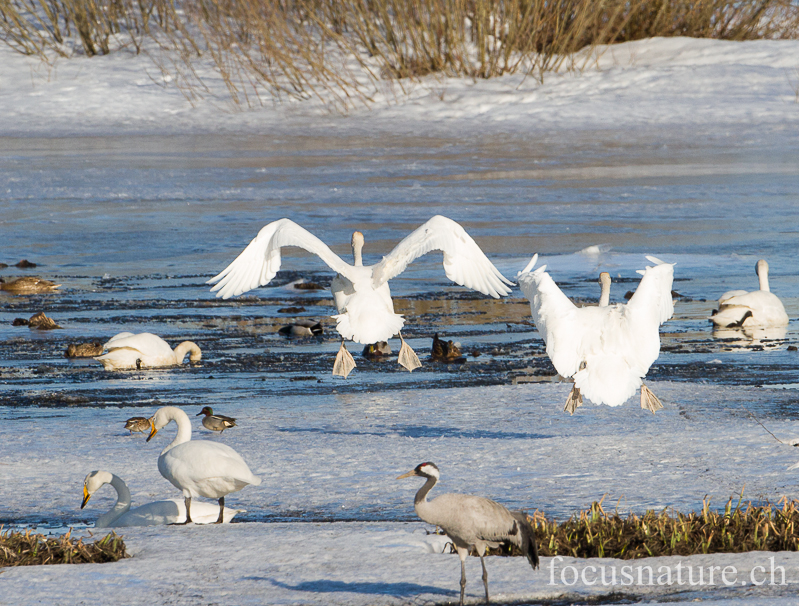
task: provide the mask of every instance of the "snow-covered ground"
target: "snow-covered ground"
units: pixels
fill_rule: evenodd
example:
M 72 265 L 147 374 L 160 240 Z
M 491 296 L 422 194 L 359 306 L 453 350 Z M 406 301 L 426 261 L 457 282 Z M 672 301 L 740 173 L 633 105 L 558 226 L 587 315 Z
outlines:
M 415 85 L 408 96 L 340 116 L 312 103 L 234 110 L 218 99 L 189 103 L 147 57 L 126 54 L 56 61 L 53 68 L 0 46 L 0 145 L 12 151 L 0 160 L 4 205 L 0 228 L 19 230 L 4 261 L 37 251 L 57 273 L 83 272 L 62 299 L 71 305 L 69 332 L 98 335 L 138 318 L 125 310 L 83 320 L 80 301 L 93 297 L 170 300 L 182 279 L 184 297 L 210 298 L 199 276 L 171 278 L 179 269 L 165 260 L 174 238 L 181 259 L 193 259 L 185 274 L 210 272 L 253 230 L 219 236 L 246 212 L 251 222 L 262 221 L 264 201 L 287 200 L 319 228 L 342 198 L 358 197 L 359 212 L 380 229 L 379 214 L 390 207 L 394 223 L 413 222 L 401 199 L 415 200 L 415 214 L 429 213 L 431 191 L 441 190 L 450 209 L 478 183 L 488 183 L 470 218 L 493 234 L 505 235 L 491 205 L 493 181 L 527 179 L 509 193 L 545 203 L 528 210 L 516 230 L 541 225 L 539 240 L 515 231 L 512 244 L 493 239 L 508 272 L 531 252 L 576 251 L 597 243 L 602 228 L 613 233 L 614 245 L 635 256 L 672 245 L 692 248 L 679 288 L 695 299 L 693 323 L 702 323 L 714 290 L 726 290 L 728 276 L 713 274 L 744 254 L 734 279 L 750 279 L 753 260 L 767 253 L 777 258 L 775 283 L 795 300 L 791 221 L 771 237 L 799 168 L 779 156 L 794 157 L 799 116 L 799 41 L 725 42 L 678 38 L 641 41 L 609 48 L 583 73 L 550 74 L 543 83 L 514 76 L 486 81 L 429 78 Z M 557 384 L 391 391 L 375 386 L 365 392 L 275 397 L 253 371 L 226 393 L 224 383 L 174 369 L 122 376 L 68 375 L 62 389 L 80 391 L 87 376 L 95 389 L 123 387 L 133 398 L 169 387 L 171 397 L 185 387 L 189 402 L 200 392 L 241 422 L 222 436 L 195 433 L 195 438 L 220 440 L 237 449 L 264 483 L 230 496 L 228 505 L 243 508 L 242 523 L 221 527 L 167 527 L 121 530 L 134 558 L 107 565 L 32 567 L 0 570 L 0 604 L 425 604 L 457 601 L 458 563 L 412 514 L 417 481 L 393 479 L 426 459 L 439 464 L 443 480 L 434 492 L 470 492 L 561 519 L 601 498 L 624 512 L 672 506 L 684 511 L 698 509 L 707 494 L 718 507 L 738 492 L 754 500 L 794 496 L 796 449 L 770 438 L 747 414 L 751 409 L 785 442 L 798 438 L 795 390 L 718 384 L 711 369 L 753 362 L 757 353 L 712 353 L 702 358 L 696 382 L 647 382 L 667 407 L 653 417 L 634 401 L 616 409 L 586 405 L 572 418 L 560 412 L 570 386 Z M 172 427 L 148 444 L 121 429 L 127 416 L 153 414 L 155 406 L 119 408 L 84 406 L 52 408 L 6 406 L 0 409 L 0 518 L 26 524 L 89 522 L 113 503 L 108 486 L 79 511 L 82 479 L 92 469 L 108 469 L 128 481 L 135 505 L 177 495 L 154 463 Z M 494 601 L 613 599 L 744 601 L 748 604 L 797 603 L 799 555 L 754 553 L 623 562 L 544 559 L 535 573 L 523 559 L 490 558 L 487 563 Z M 329 174 L 310 184 L 309 172 L 269 172 L 265 178 L 237 155 L 223 177 L 180 172 L 188 156 L 160 154 L 166 135 L 216 133 L 344 136 L 381 133 L 459 139 L 459 150 L 471 137 L 546 134 L 550 143 L 567 130 L 566 144 L 585 138 L 574 166 L 564 161 L 556 176 L 545 157 L 499 166 L 484 174 L 454 155 L 455 172 L 430 151 L 431 180 L 417 188 L 417 147 L 404 146 L 396 156 L 355 153 L 344 186 Z M 48 336 L 4 333 L 16 356 L 8 365 L 36 382 L 37 362 L 66 365 L 62 360 L 26 357 L 24 348 L 47 342 Z M 110 272 L 113 278 L 157 274 L 166 282 L 162 292 L 125 286 L 94 296 L 91 277 Z M 639 149 L 659 148 L 629 172 L 614 163 L 613 137 L 591 138 L 599 130 L 624 142 L 633 131 Z M 132 150 L 164 172 L 123 172 L 125 136 L 150 134 Z M 467 595 L 472 603 L 482 600 L 479 560 L 469 559 Z M 724 238 L 719 199 L 734 198 L 736 227 Z M 626 582 L 624 566 L 653 566 L 655 583 Z M 372 161 L 380 165 L 375 188 L 351 176 Z M 65 137 L 54 146 L 40 146 L 49 163 L 27 165 L 41 138 Z M 187 331 L 184 327 L 153 312 L 152 330 Z M 592 583 L 600 563 L 618 574 L 617 584 Z M 703 568 L 703 585 L 690 585 L 677 566 Z M 724 186 L 743 175 L 762 185 L 762 199 L 741 185 Z M 663 162 L 670 148 L 694 150 L 685 162 Z M 81 239 L 78 229 L 100 213 L 106 222 Z M 90 156 L 75 153 L 76 138 L 95 137 Z M 319 155 L 303 169 L 320 173 L 335 162 Z M 700 163 L 706 139 L 716 140 L 712 166 Z M 562 193 L 598 183 L 615 184 L 599 193 Z M 785 567 L 787 585 L 770 582 L 771 566 Z M 581 275 L 574 286 L 585 296 L 596 286 Z M 213 240 L 210 251 L 189 238 L 198 232 Z M 584 196 L 593 203 L 577 209 L 561 203 Z M 27 396 L 40 386 L 3 385 Z M 769 222 L 755 225 L 754 200 Z M 745 143 L 750 154 L 729 160 L 736 147 Z M 753 162 L 777 135 L 780 146 Z M 710 185 L 692 186 L 706 174 L 716 175 Z M 633 195 L 632 204 L 611 206 L 612 200 Z M 651 228 L 653 207 L 660 208 L 658 229 Z M 502 211 L 512 218 L 516 197 Z M 720 566 L 710 584 L 708 566 Z M 682 227 L 689 212 L 694 232 Z
M 165 82 L 161 71 L 150 57 L 122 52 L 104 57 L 57 59 L 49 66 L 38 59 L 20 56 L 6 47 L 0 47 L 0 135 L 49 136 L 70 134 L 211 132 L 220 131 L 272 132 L 295 128 L 306 133 L 338 131 L 355 132 L 386 130 L 396 133 L 429 133 L 431 128 L 450 134 L 486 129 L 494 132 L 553 129 L 622 129 L 668 125 L 696 132 L 710 124 L 733 128 L 745 125 L 794 130 L 799 119 L 799 41 L 760 41 L 734 42 L 661 37 L 603 48 L 583 71 L 548 74 L 543 83 L 518 75 L 482 80 L 431 77 L 409 86 L 410 95 L 380 94 L 371 109 L 357 108 L 347 116 L 336 116 L 316 102 L 266 105 L 250 110 L 236 111 L 224 101 L 224 86 L 206 64 L 196 67 L 220 98 L 189 102 L 173 82 Z

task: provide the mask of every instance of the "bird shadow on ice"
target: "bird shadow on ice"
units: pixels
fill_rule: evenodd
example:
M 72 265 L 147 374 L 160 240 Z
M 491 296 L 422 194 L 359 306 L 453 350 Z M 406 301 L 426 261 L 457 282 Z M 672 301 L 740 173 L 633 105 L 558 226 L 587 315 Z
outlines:
M 384 431 L 374 430 L 369 431 L 355 430 L 347 430 L 319 427 L 280 427 L 276 431 L 292 433 L 313 433 L 347 435 L 364 435 L 421 438 L 436 438 L 440 437 L 451 438 L 496 439 L 546 439 L 554 437 L 553 435 L 516 432 L 493 431 L 478 429 L 468 429 L 434 426 L 414 426 L 407 425 L 388 428 Z
M 247 580 L 260 580 L 267 581 L 280 588 L 296 591 L 333 593 L 355 593 L 379 595 L 392 595 L 403 596 L 423 594 L 453 595 L 452 591 L 436 587 L 404 582 L 398 583 L 376 582 L 348 582 L 328 580 L 307 581 L 292 585 L 280 582 L 273 579 L 262 577 L 246 577 Z

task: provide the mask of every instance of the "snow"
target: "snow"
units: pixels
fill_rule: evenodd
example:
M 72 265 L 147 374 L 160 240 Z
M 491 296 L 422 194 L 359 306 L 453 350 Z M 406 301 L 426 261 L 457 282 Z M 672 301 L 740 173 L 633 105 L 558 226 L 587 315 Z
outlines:
M 225 101 L 224 85 L 207 63 L 195 67 L 207 81 L 215 96 L 190 102 L 173 82 L 165 78 L 156 63 L 159 55 L 134 55 L 127 51 L 90 58 L 53 59 L 52 65 L 18 54 L 6 47 L 0 47 L 0 134 L 17 136 L 115 133 L 246 132 L 273 132 L 289 128 L 309 132 L 389 130 L 393 132 L 420 132 L 420 128 L 451 130 L 456 120 L 459 130 L 615 129 L 672 125 L 689 131 L 710 124 L 730 127 L 755 124 L 781 130 L 794 128 L 799 118 L 799 41 L 758 41 L 734 42 L 676 37 L 644 40 L 596 49 L 596 56 L 582 58 L 586 69 L 545 75 L 543 84 L 530 77 L 515 74 L 488 80 L 430 77 L 407 86 L 408 96 L 392 91 L 378 95 L 370 108 L 356 107 L 346 116 L 336 115 L 318 101 L 273 104 L 267 99 L 263 106 L 238 110 Z
M 775 500 L 794 495 L 795 475 L 786 470 L 799 456 L 792 447 L 778 443 L 747 417 L 750 409 L 785 443 L 799 434 L 792 416 L 796 388 L 714 385 L 710 376 L 691 382 L 647 381 L 666 407 L 654 416 L 630 402 L 616 409 L 586 403 L 573 418 L 561 413 L 570 385 L 547 384 L 431 390 L 380 391 L 290 397 L 270 395 L 267 389 L 205 390 L 219 411 L 239 419 L 237 428 L 220 436 L 195 431 L 195 439 L 220 440 L 236 449 L 264 483 L 229 496 L 227 506 L 244 509 L 240 522 L 225 526 L 132 528 L 122 530 L 132 558 L 113 564 L 0 569 L 0 603 L 232 604 L 428 604 L 458 600 L 458 559 L 441 553 L 444 541 L 415 519 L 411 503 L 419 482 L 393 479 L 426 459 L 438 464 L 443 478 L 432 494 L 448 491 L 488 495 L 515 509 L 540 510 L 560 520 L 602 498 L 622 512 L 668 507 L 696 511 L 707 494 L 717 508 L 744 489 L 746 498 Z M 57 152 L 69 159 L 75 136 L 226 133 L 353 134 L 380 132 L 468 137 L 485 132 L 531 133 L 571 131 L 577 139 L 596 130 L 678 132 L 686 148 L 704 136 L 734 142 L 741 132 L 795 134 L 799 115 L 799 41 L 728 42 L 676 38 L 647 40 L 606 48 L 585 71 L 549 74 L 542 83 L 515 75 L 486 81 L 428 78 L 411 87 L 410 95 L 336 116 L 315 101 L 236 110 L 219 98 L 189 102 L 148 57 L 119 53 L 107 57 L 59 59 L 51 67 L 0 46 L 0 137 L 67 137 Z M 111 507 L 113 490 L 101 491 L 80 511 L 82 477 L 94 468 L 111 470 L 128 482 L 135 506 L 177 494 L 156 468 L 157 455 L 169 439 L 161 434 L 149 444 L 121 429 L 127 417 L 152 414 L 155 407 L 0 408 L 0 517 L 21 524 L 83 525 Z M 582 600 L 590 596 L 664 603 L 697 599 L 751 604 L 796 603 L 799 554 L 749 553 L 623 562 L 545 558 L 535 573 L 523 558 L 489 558 L 487 564 L 493 601 Z M 736 567 L 736 584 L 601 585 L 586 577 L 569 586 L 556 576 L 569 565 L 582 574 L 591 565 L 621 568 L 627 565 Z M 629 174 L 602 156 L 588 166 L 559 168 L 558 178 L 569 180 L 619 178 L 691 178 L 712 170 L 717 175 L 796 175 L 795 165 L 768 160 L 720 165 L 652 163 Z M 107 381 L 139 390 L 177 385 L 189 375 L 155 372 Z M 124 200 L 134 190 L 131 214 L 158 216 L 167 182 L 154 182 L 153 209 L 146 207 L 134 185 L 114 183 Z M 470 558 L 466 596 L 472 604 L 482 601 L 479 560 Z M 784 566 L 789 584 L 753 585 L 752 578 L 773 566 Z M 107 271 L 104 264 L 128 261 L 117 249 L 92 258 L 86 273 Z M 517 178 L 553 179 L 554 172 L 545 164 L 518 170 Z M 88 199 L 95 194 L 80 170 L 68 194 Z M 64 215 L 57 223 L 82 222 L 116 194 L 116 189 L 85 215 Z M 571 211 L 560 217 L 578 230 L 592 219 L 593 205 L 576 221 Z M 238 187 L 207 195 L 210 204 L 243 196 Z M 750 276 L 755 251 L 743 250 L 737 274 Z M 672 224 L 684 219 L 683 211 L 657 200 Z M 553 271 L 575 265 L 575 255 L 551 258 Z M 686 271 L 715 257 L 694 256 L 679 269 Z M 572 249 L 603 255 L 606 249 L 583 242 Z M 729 356 L 712 353 L 707 360 L 720 366 L 732 363 Z M 613 257 L 636 268 L 642 259 L 636 255 Z M 199 66 L 217 92 L 223 89 L 206 66 Z M 247 212 L 261 212 L 262 200 L 253 195 Z M 162 249 L 152 249 L 153 266 L 161 270 Z M 506 267 L 520 268 L 527 260 L 505 258 Z M 718 219 L 715 205 L 697 223 Z M 718 254 L 728 258 L 736 245 L 724 243 Z M 7 185 L 20 176 L 9 162 Z M 213 263 L 202 257 L 196 262 L 207 272 Z M 615 200 L 624 193 L 608 189 L 604 195 Z M 562 199 L 552 194 L 549 211 Z

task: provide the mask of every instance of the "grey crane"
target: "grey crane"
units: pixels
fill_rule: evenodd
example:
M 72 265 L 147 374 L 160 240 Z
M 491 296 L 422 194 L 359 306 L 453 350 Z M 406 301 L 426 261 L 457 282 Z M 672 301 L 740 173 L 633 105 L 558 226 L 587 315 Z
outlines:
M 427 495 L 441 476 L 435 463 L 425 462 L 397 479 L 419 476 L 428 479 L 415 495 L 414 510 L 423 521 L 441 527 L 454 544 L 461 562 L 460 605 L 464 605 L 464 592 L 466 583 L 465 560 L 471 548 L 475 548 L 480 558 L 483 571 L 482 579 L 485 587 L 486 603 L 490 602 L 488 586 L 488 577 L 483 557 L 487 547 L 495 548 L 504 543 L 510 543 L 519 547 L 534 569 L 538 568 L 539 562 L 534 529 L 523 512 L 511 512 L 501 504 L 483 497 L 453 493 L 441 495 L 427 502 Z

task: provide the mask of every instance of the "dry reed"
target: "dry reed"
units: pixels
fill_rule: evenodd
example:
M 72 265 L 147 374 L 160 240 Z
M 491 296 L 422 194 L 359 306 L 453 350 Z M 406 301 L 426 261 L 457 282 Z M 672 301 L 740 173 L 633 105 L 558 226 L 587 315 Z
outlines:
M 0 567 L 9 566 L 22 566 L 26 565 L 95 563 L 114 562 L 127 557 L 125 545 L 122 539 L 113 532 L 100 540 L 87 544 L 81 539 L 73 539 L 70 532 L 58 538 L 49 538 L 41 534 L 33 534 L 29 530 L 24 533 L 9 531 L 3 532 L 0 526 Z
M 604 510 L 601 502 L 594 502 L 588 511 L 582 511 L 563 522 L 548 520 L 538 511 L 529 518 L 536 528 L 539 556 L 568 556 L 578 558 L 604 557 L 622 559 L 635 559 L 648 557 L 758 551 L 799 551 L 799 502 L 784 498 L 777 504 L 754 505 L 750 502 L 744 508 L 740 498 L 735 506 L 730 498 L 723 512 L 711 511 L 709 499 L 704 499 L 702 511 L 683 514 L 665 509 L 659 512 L 649 510 L 641 516 L 632 513 L 625 517 Z M 520 555 L 515 548 L 501 547 L 488 553 L 494 555 Z
M 586 48 L 655 36 L 692 36 L 732 40 L 796 37 L 799 23 L 799 5 L 791 0 L 708 0 L 697 2 L 673 0 L 354 0 L 105 0 L 0 0 L 0 39 L 21 52 L 46 57 L 53 52 L 69 56 L 76 48 L 87 55 L 106 54 L 121 47 L 161 49 L 154 54 L 161 69 L 173 76 L 190 97 L 212 92 L 195 68 L 198 57 L 211 60 L 235 103 L 259 102 L 265 90 L 275 97 L 317 98 L 342 107 L 368 101 L 383 81 L 398 82 L 431 74 L 488 78 L 510 73 L 521 73 L 542 79 L 546 73 L 563 69 L 581 69 L 591 53 L 575 54 Z

